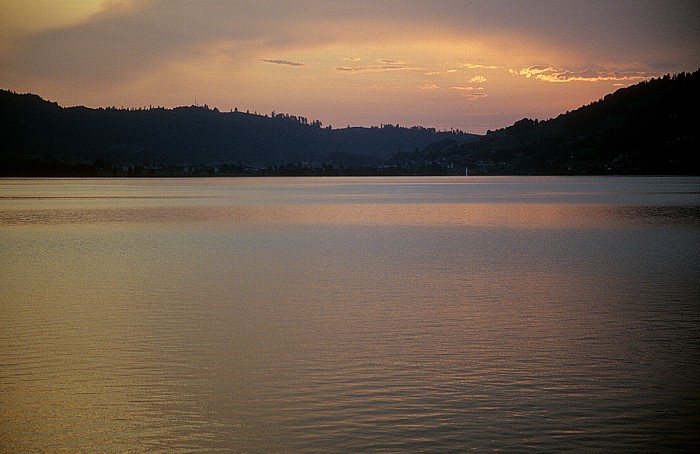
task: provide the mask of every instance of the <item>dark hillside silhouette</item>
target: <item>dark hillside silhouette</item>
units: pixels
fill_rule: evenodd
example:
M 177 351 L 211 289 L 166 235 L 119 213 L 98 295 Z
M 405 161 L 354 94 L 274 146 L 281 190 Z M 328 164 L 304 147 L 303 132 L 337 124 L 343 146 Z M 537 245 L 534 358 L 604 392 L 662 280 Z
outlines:
M 377 175 L 463 175 L 467 166 L 471 175 L 505 175 L 530 174 L 553 175 L 606 174 L 699 174 L 698 158 L 700 123 L 700 75 L 699 71 L 691 74 L 668 75 L 618 90 L 591 104 L 544 121 L 523 119 L 510 126 L 481 136 L 416 127 L 407 128 L 389 124 L 380 127 L 333 129 L 322 125 L 320 121 L 284 114 L 259 115 L 236 111 L 224 113 L 204 106 L 138 109 L 91 109 L 83 107 L 63 108 L 32 94 L 21 95 L 0 89 L 0 175 L 281 175 Z
M 291 163 L 318 168 L 332 166 L 377 166 L 396 153 L 415 150 L 446 137 L 462 142 L 478 137 L 458 132 L 442 132 L 420 127 L 407 128 L 389 125 L 383 127 L 334 129 L 323 126 L 320 121 L 284 114 L 259 115 L 237 111 L 224 113 L 207 107 L 194 106 L 174 108 L 125 109 L 107 108 L 93 109 L 82 107 L 63 108 L 29 93 L 22 95 L 2 90 L 0 94 L 0 161 L 6 175 L 23 168 L 21 174 L 32 174 L 34 169 L 56 168 L 59 174 L 71 167 L 87 169 L 97 161 L 119 167 L 173 168 L 233 165 L 254 168 L 275 167 Z
M 396 162 L 407 172 L 433 167 L 444 173 L 462 174 L 467 166 L 472 174 L 540 174 L 544 175 L 613 174 L 700 174 L 699 158 L 700 140 L 700 71 L 691 74 L 683 73 L 673 76 L 669 75 L 620 89 L 598 101 L 546 121 L 523 119 L 508 127 L 488 133 L 479 140 L 437 149 L 432 145 L 419 152 L 396 156 Z

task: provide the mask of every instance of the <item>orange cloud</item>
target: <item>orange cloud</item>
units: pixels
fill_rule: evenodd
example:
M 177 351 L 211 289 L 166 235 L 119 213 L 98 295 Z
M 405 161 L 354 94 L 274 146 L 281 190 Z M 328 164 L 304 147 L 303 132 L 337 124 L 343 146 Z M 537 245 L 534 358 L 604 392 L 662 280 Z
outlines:
M 347 73 L 376 73 L 396 71 L 422 71 L 426 68 L 410 67 L 399 65 L 376 65 L 374 66 L 361 66 L 355 67 L 343 66 L 339 66 L 335 67 L 336 71 Z
M 472 77 L 469 81 L 469 82 L 476 83 L 482 83 L 486 81 L 487 80 L 486 77 L 479 75 Z
M 484 89 L 482 87 L 460 86 L 455 86 L 450 88 L 459 92 L 461 96 L 466 98 L 471 101 L 472 101 L 484 98 L 489 95 L 480 91 Z
M 459 67 L 470 69 L 501 69 L 497 66 L 489 65 L 475 64 L 467 63 L 463 63 L 459 65 L 461 66 Z
M 651 74 L 643 71 L 634 70 L 630 71 L 619 71 L 611 70 L 607 71 L 595 70 L 581 70 L 577 71 L 556 69 L 549 66 L 530 66 L 519 71 L 509 70 L 510 74 L 516 74 L 530 78 L 534 77 L 535 79 L 547 82 L 559 83 L 574 82 L 625 81 L 641 80 L 652 76 Z

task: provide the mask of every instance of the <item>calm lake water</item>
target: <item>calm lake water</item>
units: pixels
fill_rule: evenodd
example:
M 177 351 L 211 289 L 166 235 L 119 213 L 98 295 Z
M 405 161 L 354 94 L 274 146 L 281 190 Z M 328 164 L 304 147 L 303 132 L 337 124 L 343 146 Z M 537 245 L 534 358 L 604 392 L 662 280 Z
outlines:
M 700 434 L 700 178 L 611 177 L 463 177 L 459 178 L 5 179 L 0 185 L 0 451 L 324 452 L 609 451 L 671 452 L 698 449 Z

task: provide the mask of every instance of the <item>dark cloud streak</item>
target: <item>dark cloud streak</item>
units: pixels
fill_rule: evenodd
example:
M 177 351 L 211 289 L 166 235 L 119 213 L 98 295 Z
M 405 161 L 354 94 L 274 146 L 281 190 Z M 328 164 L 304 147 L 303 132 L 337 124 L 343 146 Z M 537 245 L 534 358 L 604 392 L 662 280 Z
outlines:
M 297 67 L 305 67 L 306 65 L 302 63 L 287 60 L 271 59 L 261 59 L 260 61 L 271 64 L 288 66 Z

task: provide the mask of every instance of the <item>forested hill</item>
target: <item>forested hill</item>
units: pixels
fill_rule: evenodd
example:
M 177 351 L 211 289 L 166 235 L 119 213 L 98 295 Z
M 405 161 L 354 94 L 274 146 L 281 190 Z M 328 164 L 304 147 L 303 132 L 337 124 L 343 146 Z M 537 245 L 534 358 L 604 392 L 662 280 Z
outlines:
M 478 140 L 462 144 L 446 141 L 434 144 L 418 152 L 395 156 L 395 163 L 407 173 L 456 173 L 455 168 L 463 174 L 466 166 L 471 174 L 481 175 L 518 174 L 564 175 L 599 174 L 700 174 L 700 70 L 691 74 L 683 73 L 651 80 L 618 90 L 596 102 L 546 121 L 523 119 L 506 128 L 489 133 Z
M 0 164 L 4 174 L 33 174 L 35 169 L 68 168 L 98 162 L 120 168 L 131 166 L 156 169 L 230 165 L 249 168 L 274 167 L 293 162 L 296 167 L 346 166 L 377 166 L 396 153 L 419 150 L 431 143 L 448 138 L 462 143 L 477 137 L 459 132 L 441 132 L 421 127 L 404 128 L 394 124 L 379 127 L 333 129 L 305 118 L 283 114 L 260 115 L 246 112 L 223 112 L 206 107 L 194 106 L 169 109 L 159 108 L 131 109 L 71 107 L 65 108 L 31 94 L 18 94 L 1 89 L 0 94 Z
M 0 89 L 0 175 L 149 175 L 216 174 L 291 175 L 398 174 L 462 175 L 466 167 L 472 175 L 700 174 L 698 154 L 700 149 L 700 71 L 649 80 L 617 91 L 596 102 L 545 121 L 523 119 L 508 127 L 479 136 L 417 127 L 407 128 L 391 125 L 378 127 L 333 129 L 318 122 L 284 114 L 259 115 L 235 111 L 223 113 L 205 106 L 129 110 L 112 108 L 92 109 L 81 107 L 64 108 L 31 94 L 21 95 Z

